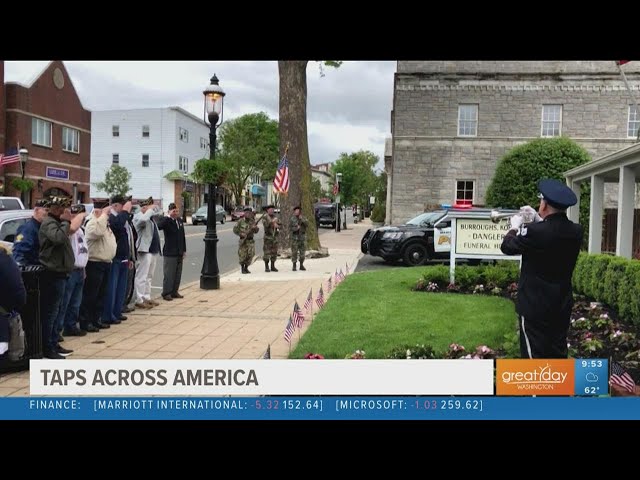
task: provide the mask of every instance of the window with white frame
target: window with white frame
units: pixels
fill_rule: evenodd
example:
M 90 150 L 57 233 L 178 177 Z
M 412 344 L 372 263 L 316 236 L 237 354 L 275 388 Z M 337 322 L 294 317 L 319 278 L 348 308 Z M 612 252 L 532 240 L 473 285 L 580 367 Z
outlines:
M 148 125 L 144 125 L 143 127 L 142 125 L 142 138 L 149 138 L 150 136 L 150 128 Z
M 458 136 L 462 136 L 473 137 L 477 136 L 478 116 L 478 104 L 459 104 L 458 123 Z
M 455 197 L 456 203 L 466 203 L 473 204 L 474 200 L 474 180 L 456 180 L 456 195 Z
M 115 137 L 119 137 L 119 125 L 113 125 L 112 128 L 112 136 Z
M 562 105 L 542 105 L 542 128 L 541 137 L 552 137 L 561 135 L 562 111 Z
M 62 150 L 75 153 L 79 153 L 79 141 L 80 133 L 78 130 L 66 127 L 62 127 Z
M 187 157 L 181 156 L 179 156 L 179 170 L 184 171 L 182 172 L 188 173 L 188 165 L 189 161 Z
M 112 164 L 119 164 L 119 154 L 117 153 L 113 153 L 112 156 Z
M 149 154 L 142 154 L 142 167 L 149 167 Z
M 188 144 L 188 131 L 185 129 L 181 127 L 179 129 L 179 139 L 184 142 L 187 142 Z
M 638 130 L 640 126 L 640 117 L 639 113 L 634 105 L 629 105 L 628 122 L 628 129 L 627 136 L 630 138 L 636 138 L 638 134 Z
M 205 138 L 201 137 L 200 138 L 200 148 L 202 149 L 206 149 L 207 147 L 207 140 Z
M 52 123 L 41 119 L 36 118 L 32 118 L 32 144 L 37 145 L 48 147 L 52 147 Z

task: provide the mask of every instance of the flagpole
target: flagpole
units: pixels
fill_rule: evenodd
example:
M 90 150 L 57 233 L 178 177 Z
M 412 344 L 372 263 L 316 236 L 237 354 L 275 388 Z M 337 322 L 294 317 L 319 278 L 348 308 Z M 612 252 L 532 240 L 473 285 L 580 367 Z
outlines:
M 615 65 L 617 65 L 628 93 L 635 108 L 636 114 L 636 121 L 640 115 L 640 109 L 638 105 L 637 100 L 635 96 L 632 92 L 621 64 L 617 60 Z M 636 141 L 640 141 L 640 127 L 637 134 Z

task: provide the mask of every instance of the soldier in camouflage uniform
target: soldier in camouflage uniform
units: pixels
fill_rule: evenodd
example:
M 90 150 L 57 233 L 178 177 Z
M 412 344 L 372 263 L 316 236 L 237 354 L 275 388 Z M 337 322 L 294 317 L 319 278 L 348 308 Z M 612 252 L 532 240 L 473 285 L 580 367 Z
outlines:
M 252 273 L 248 270 L 248 266 L 251 262 L 255 253 L 255 241 L 253 235 L 259 231 L 259 227 L 255 225 L 254 214 L 253 209 L 249 207 L 244 209 L 244 217 L 237 222 L 233 229 L 233 232 L 240 237 L 238 253 L 242 273 L 245 274 Z
M 262 218 L 262 222 L 264 231 L 263 258 L 265 265 L 265 272 L 279 272 L 275 267 L 275 262 L 277 258 L 278 250 L 278 230 L 280 227 L 280 222 L 274 213 L 274 205 L 269 205 L 264 207 L 266 213 Z M 271 268 L 269 268 L 269 260 L 271 263 Z
M 290 219 L 289 225 L 290 227 L 292 260 L 293 264 L 293 271 L 296 271 L 296 263 L 299 257 L 300 263 L 300 270 L 305 271 L 306 269 L 303 264 L 305 259 L 305 250 L 306 230 L 308 226 L 308 220 L 301 215 L 301 210 L 300 206 L 296 206 L 293 210 L 293 215 Z

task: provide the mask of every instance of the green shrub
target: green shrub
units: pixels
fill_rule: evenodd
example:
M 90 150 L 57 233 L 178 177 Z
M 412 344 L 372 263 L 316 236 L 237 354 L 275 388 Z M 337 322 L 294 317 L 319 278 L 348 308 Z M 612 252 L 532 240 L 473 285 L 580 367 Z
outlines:
M 444 265 L 439 265 L 433 266 L 427 268 L 423 274 L 422 278 L 427 285 L 430 282 L 436 283 L 440 289 L 446 288 L 449 283 L 450 277 L 449 267 Z
M 591 285 L 592 272 L 594 268 L 595 264 L 594 259 L 594 255 L 588 255 L 588 257 L 583 263 L 579 281 L 582 288 L 582 293 L 587 296 L 597 300 L 595 296 L 593 295 Z
M 469 289 L 473 290 L 476 285 L 486 283 L 484 279 L 484 266 L 476 266 L 478 267 L 464 265 L 456 266 L 455 273 L 455 283 L 463 290 Z
M 584 282 L 583 284 L 584 277 L 583 273 L 585 264 L 588 260 L 589 254 L 585 252 L 580 252 L 576 264 L 573 274 L 572 281 L 573 289 L 576 293 L 580 294 L 584 294 Z
M 590 271 L 590 277 L 584 281 L 589 283 L 590 296 L 591 296 L 599 301 L 604 301 L 604 279 L 609 263 L 614 256 L 601 254 L 599 255 L 592 255 L 590 259 L 592 263 L 592 267 Z
M 627 260 L 627 263 L 622 281 L 619 289 L 617 310 L 620 317 L 625 320 L 632 322 L 636 324 L 640 324 L 640 261 L 634 260 Z
M 488 265 L 483 268 L 482 275 L 484 277 L 484 281 L 488 284 L 492 284 L 502 289 L 507 287 L 512 283 L 518 281 L 519 275 L 519 264 L 514 261 L 506 261 L 495 265 Z
M 374 222 L 385 222 L 386 212 L 386 208 L 384 203 L 379 201 L 375 204 L 371 216 L 371 221 Z
M 620 257 L 612 257 L 609 263 L 604 276 L 604 288 L 603 301 L 608 305 L 617 309 L 618 303 L 619 290 L 623 283 L 623 279 L 625 275 L 625 271 L 628 260 Z M 580 255 L 584 259 L 587 255 Z

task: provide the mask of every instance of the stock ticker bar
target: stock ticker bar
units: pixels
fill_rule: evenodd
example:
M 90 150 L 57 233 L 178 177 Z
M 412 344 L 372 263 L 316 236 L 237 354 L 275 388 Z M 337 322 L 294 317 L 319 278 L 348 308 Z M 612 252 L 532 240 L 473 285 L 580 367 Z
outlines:
M 640 420 L 640 398 L 551 397 L 412 397 L 305 396 L 301 397 L 190 397 L 143 398 L 137 397 L 118 398 L 88 397 L 28 397 L 0 399 L 0 420 L 262 420 Z

